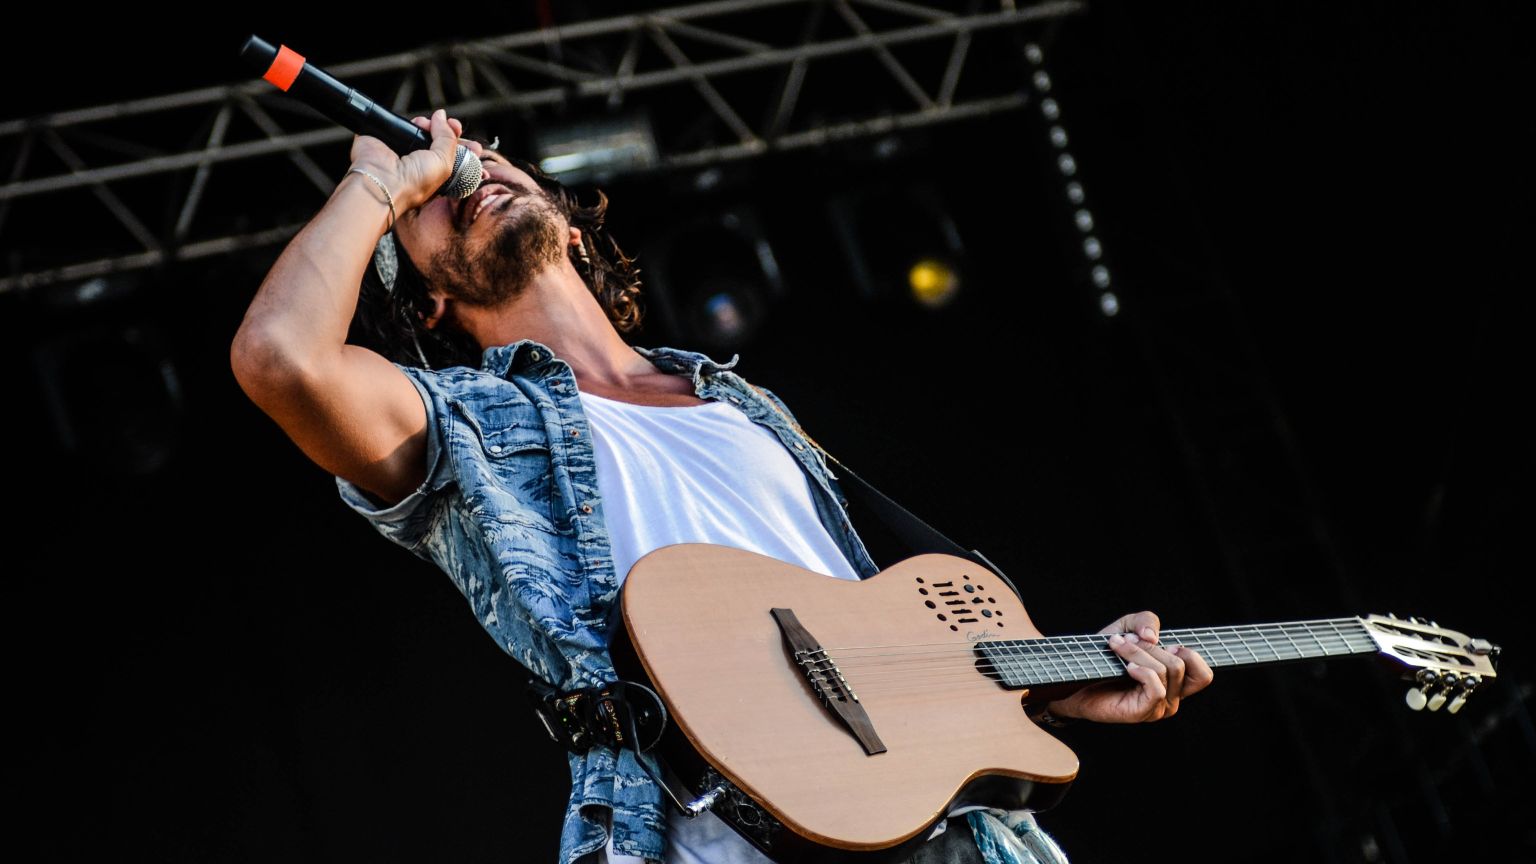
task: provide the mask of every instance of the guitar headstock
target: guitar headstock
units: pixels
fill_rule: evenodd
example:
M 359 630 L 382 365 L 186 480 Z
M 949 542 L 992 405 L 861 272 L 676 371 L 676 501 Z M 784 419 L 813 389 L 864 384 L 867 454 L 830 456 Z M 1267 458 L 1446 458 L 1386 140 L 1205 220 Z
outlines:
M 1473 639 L 1462 633 L 1439 627 L 1437 623 L 1420 618 L 1401 619 L 1393 615 L 1366 615 L 1361 621 L 1383 655 L 1405 666 L 1404 678 L 1414 682 L 1406 694 L 1407 705 L 1414 710 L 1437 710 L 1449 700 L 1448 713 L 1458 712 L 1472 691 L 1496 678 L 1496 661 L 1500 648 L 1484 639 Z

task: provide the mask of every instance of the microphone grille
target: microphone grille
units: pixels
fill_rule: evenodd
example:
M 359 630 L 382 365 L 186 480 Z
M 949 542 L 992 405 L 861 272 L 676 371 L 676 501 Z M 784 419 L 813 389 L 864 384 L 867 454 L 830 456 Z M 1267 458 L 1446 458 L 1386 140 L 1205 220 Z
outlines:
M 483 165 L 480 158 L 461 144 L 457 149 L 453 173 L 439 193 L 451 198 L 460 199 L 467 197 L 478 189 L 483 180 Z

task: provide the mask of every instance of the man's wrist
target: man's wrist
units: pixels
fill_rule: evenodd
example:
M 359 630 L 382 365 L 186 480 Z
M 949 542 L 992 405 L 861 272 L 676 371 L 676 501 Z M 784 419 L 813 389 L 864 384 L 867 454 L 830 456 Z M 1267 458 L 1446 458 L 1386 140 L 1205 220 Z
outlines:
M 375 187 L 374 192 L 382 195 L 383 199 L 389 210 L 389 220 L 385 228 L 386 231 L 392 229 L 398 216 L 395 196 L 388 183 L 376 173 L 368 168 L 354 166 L 349 168 L 344 178 L 351 177 L 355 175 L 365 179 Z

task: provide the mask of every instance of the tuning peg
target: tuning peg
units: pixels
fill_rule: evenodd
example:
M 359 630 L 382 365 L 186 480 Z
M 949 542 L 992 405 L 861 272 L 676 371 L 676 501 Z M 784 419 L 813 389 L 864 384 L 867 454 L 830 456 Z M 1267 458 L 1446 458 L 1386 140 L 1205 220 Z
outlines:
M 1456 673 L 1448 672 L 1441 678 L 1439 690 L 1429 697 L 1427 708 L 1431 711 L 1437 711 L 1445 704 L 1452 691 L 1457 689 L 1460 679 Z
M 1456 687 L 1462 681 L 1455 672 L 1446 672 L 1439 682 L 1439 690 L 1436 690 L 1435 695 L 1430 696 L 1429 710 L 1439 710 Z
M 1481 682 L 1481 678 L 1476 675 L 1469 674 L 1462 677 L 1460 684 L 1460 691 L 1450 702 L 1447 711 L 1453 714 L 1458 712 L 1465 703 L 1472 692 Z
M 1387 617 L 1392 620 L 1399 620 L 1398 616 L 1395 613 L 1389 612 Z
M 1424 709 L 1431 700 L 1429 693 L 1440 681 L 1440 675 L 1431 669 L 1421 669 L 1414 677 L 1420 686 L 1409 689 L 1405 696 L 1405 700 L 1409 708 L 1416 711 Z

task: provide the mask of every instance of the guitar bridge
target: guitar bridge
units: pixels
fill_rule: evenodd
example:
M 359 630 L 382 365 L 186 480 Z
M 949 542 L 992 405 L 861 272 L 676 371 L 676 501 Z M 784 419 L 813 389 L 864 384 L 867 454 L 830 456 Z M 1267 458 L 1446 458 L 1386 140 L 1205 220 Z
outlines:
M 872 722 L 850 685 L 819 643 L 798 620 L 792 609 L 772 608 L 771 612 L 797 664 L 805 675 L 813 691 L 822 703 L 836 715 L 869 755 L 886 752 L 887 748 L 874 730 Z

